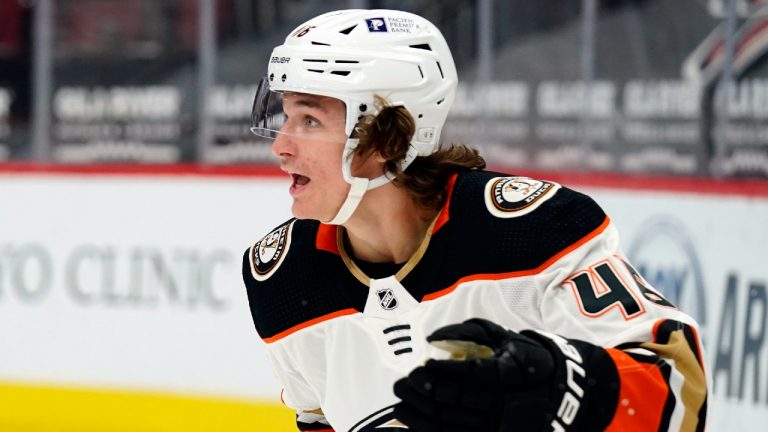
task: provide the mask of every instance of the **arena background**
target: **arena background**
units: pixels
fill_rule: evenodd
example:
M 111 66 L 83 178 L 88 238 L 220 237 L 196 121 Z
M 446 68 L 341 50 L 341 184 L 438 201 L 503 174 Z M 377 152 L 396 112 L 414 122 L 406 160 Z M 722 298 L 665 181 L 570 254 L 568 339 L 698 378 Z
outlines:
M 242 251 L 289 215 L 288 180 L 277 171 L 268 145 L 248 132 L 251 101 L 271 48 L 301 22 L 324 11 L 359 7 L 407 9 L 429 18 L 441 28 L 453 50 L 462 82 L 444 139 L 475 145 L 495 169 L 552 179 L 592 194 L 607 210 L 622 232 L 623 250 L 651 282 L 701 323 L 715 386 L 711 431 L 756 430 L 768 422 L 768 179 L 768 3 L 764 0 L 411 0 L 0 0 L 0 431 L 136 431 L 293 430 L 293 414 L 279 404 L 280 391 L 251 322 L 239 273 Z

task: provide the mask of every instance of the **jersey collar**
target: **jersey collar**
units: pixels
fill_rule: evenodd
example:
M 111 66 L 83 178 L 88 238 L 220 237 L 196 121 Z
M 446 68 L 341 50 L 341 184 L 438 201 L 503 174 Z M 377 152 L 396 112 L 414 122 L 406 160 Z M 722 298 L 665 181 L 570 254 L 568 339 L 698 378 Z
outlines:
M 429 245 L 436 222 L 440 219 L 440 215 L 432 221 L 427 230 L 423 240 L 415 252 L 394 276 L 399 283 L 411 272 L 420 261 L 424 255 Z M 371 278 L 363 272 L 355 262 L 349 255 L 346 250 L 344 239 L 345 230 L 343 226 L 338 226 L 336 232 L 336 244 L 339 253 L 344 263 L 349 270 L 355 277 L 359 281 L 365 285 L 370 287 Z

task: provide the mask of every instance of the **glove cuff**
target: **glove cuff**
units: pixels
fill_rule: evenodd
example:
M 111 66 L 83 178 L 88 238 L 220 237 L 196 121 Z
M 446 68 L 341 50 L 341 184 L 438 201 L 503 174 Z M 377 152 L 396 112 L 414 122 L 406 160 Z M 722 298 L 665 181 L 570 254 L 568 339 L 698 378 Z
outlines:
M 551 352 L 555 360 L 557 385 L 553 386 L 551 397 L 553 404 L 551 419 L 547 420 L 544 430 L 576 432 L 601 431 L 607 428 L 614 415 L 618 403 L 619 389 L 619 376 L 614 362 L 605 349 L 583 341 L 565 338 L 549 333 L 530 330 L 526 330 L 520 333 L 539 342 Z

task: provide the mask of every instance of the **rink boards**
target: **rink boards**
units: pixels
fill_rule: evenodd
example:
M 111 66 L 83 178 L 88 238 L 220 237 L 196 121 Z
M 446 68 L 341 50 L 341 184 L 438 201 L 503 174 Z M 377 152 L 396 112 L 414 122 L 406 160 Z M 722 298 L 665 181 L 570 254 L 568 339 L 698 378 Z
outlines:
M 293 430 L 292 413 L 279 404 L 279 389 L 252 325 L 240 276 L 242 252 L 289 215 L 288 181 L 270 171 L 256 175 L 233 172 L 213 175 L 202 169 L 132 172 L 111 169 L 67 170 L 29 168 L 0 171 L 0 395 L 0 430 L 48 431 L 197 430 Z M 619 181 L 563 176 L 554 179 L 589 193 L 603 206 L 622 232 L 622 249 L 649 281 L 701 322 L 715 385 L 713 430 L 734 430 L 768 422 L 768 342 L 766 338 L 768 267 L 768 187 L 753 183 L 650 179 Z

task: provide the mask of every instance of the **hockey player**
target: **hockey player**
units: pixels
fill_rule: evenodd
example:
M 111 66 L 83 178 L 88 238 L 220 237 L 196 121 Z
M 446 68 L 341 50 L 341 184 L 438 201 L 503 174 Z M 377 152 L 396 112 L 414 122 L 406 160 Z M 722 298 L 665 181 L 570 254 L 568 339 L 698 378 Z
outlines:
M 631 431 L 704 430 L 707 408 L 707 379 L 696 323 L 651 287 L 619 252 L 617 231 L 608 216 L 588 197 L 553 182 L 485 171 L 483 159 L 473 150 L 461 145 L 439 146 L 441 130 L 454 97 L 457 76 L 451 53 L 438 29 L 420 16 L 393 10 L 348 10 L 323 14 L 297 27 L 272 54 L 254 103 L 253 132 L 274 139 L 272 150 L 291 179 L 294 218 L 275 228 L 246 252 L 242 268 L 253 320 L 283 387 L 282 400 L 297 412 L 298 430 L 347 432 L 399 430 L 436 431 Z

